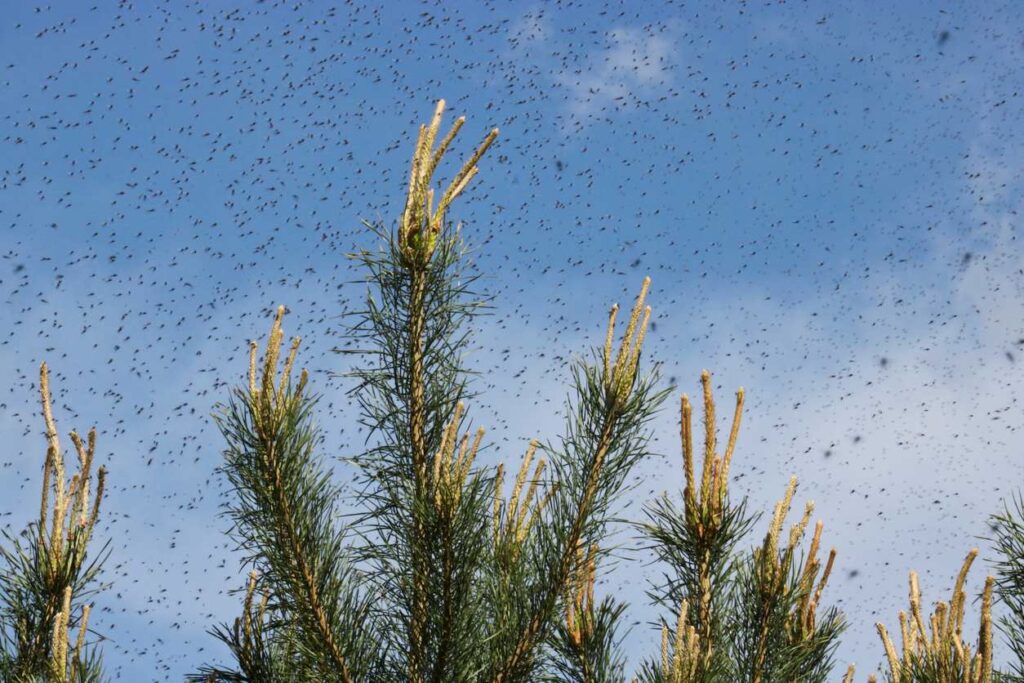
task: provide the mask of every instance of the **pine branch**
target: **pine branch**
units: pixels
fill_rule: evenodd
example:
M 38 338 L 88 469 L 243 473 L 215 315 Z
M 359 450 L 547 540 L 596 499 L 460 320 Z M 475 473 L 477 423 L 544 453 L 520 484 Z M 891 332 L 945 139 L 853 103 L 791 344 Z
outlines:
M 645 682 L 684 683 L 775 683 L 825 681 L 832 668 L 831 658 L 844 622 L 836 609 L 829 609 L 821 620 L 816 616 L 820 597 L 834 563 L 835 551 L 831 553 L 819 582 L 815 585 L 821 565 L 817 557 L 823 525 L 819 521 L 805 559 L 795 565 L 795 549 L 804 535 L 813 506 L 809 503 L 802 520 L 792 528 L 787 546 L 779 550 L 779 535 L 796 487 L 795 478 L 777 508 L 763 545 L 748 556 L 735 556 L 733 550 L 755 520 L 745 514 L 746 501 L 734 506 L 728 500 L 728 475 L 737 440 L 744 396 L 740 388 L 729 439 L 723 455 L 716 453 L 715 408 L 708 371 L 703 373 L 705 450 L 700 477 L 696 476 L 693 459 L 692 409 L 686 394 L 681 399 L 681 435 L 685 484 L 682 511 L 675 507 L 666 495 L 646 509 L 650 523 L 642 525 L 660 560 L 668 566 L 664 583 L 648 593 L 657 603 L 673 609 L 673 620 L 663 619 L 661 659 L 643 663 L 639 679 Z
M 1024 498 L 1018 495 L 1013 498 L 1013 510 L 1006 503 L 1002 514 L 992 515 L 990 522 L 993 534 L 990 540 L 999 556 L 995 563 L 995 589 L 997 600 L 1002 603 L 1005 613 L 999 620 L 999 625 L 1014 660 L 1010 663 L 1011 671 L 1004 673 L 1004 680 L 1008 683 L 1024 683 Z
M 770 528 L 760 548 L 755 548 L 740 566 L 731 608 L 739 624 L 733 637 L 731 657 L 737 666 L 735 679 L 752 683 L 780 683 L 797 680 L 815 683 L 826 681 L 833 667 L 832 657 L 846 623 L 839 611 L 832 607 L 819 616 L 820 597 L 831 573 L 835 556 L 834 548 L 818 580 L 821 564 L 817 556 L 823 524 L 818 523 L 808 552 L 800 563 L 796 559 L 797 547 L 803 537 L 813 511 L 813 503 L 807 503 L 802 519 L 791 527 L 787 544 L 779 548 L 783 524 L 791 505 L 797 483 L 793 476 L 782 501 L 776 505 Z
M 640 680 L 668 683 L 692 683 L 705 680 L 714 680 L 709 661 L 714 646 L 713 642 L 704 642 L 697 627 L 693 625 L 688 600 L 682 599 L 673 630 L 664 622 L 661 627 L 661 655 L 659 663 L 647 662 L 642 669 Z
M 230 669 L 214 666 L 203 666 L 198 673 L 188 676 L 187 680 L 196 683 L 304 683 L 319 680 L 296 656 L 296 633 L 291 619 L 282 613 L 275 620 L 270 603 L 271 593 L 265 588 L 260 592 L 257 572 L 252 571 L 246 588 L 242 616 L 235 619 L 231 626 L 223 625 L 211 629 L 210 633 L 227 646 L 235 660 L 238 668 Z
M 109 554 L 109 544 L 103 545 L 95 559 L 89 559 L 87 551 L 104 493 L 106 470 L 99 467 L 94 485 L 92 469 L 96 445 L 96 430 L 91 429 L 85 442 L 74 431 L 69 434 L 78 455 L 78 472 L 67 481 L 62 448 L 53 416 L 47 365 L 40 366 L 40 394 L 48 448 L 45 462 L 39 519 L 18 537 L 3 533 L 11 547 L 0 547 L 0 559 L 6 567 L 0 575 L 0 635 L 3 653 L 0 657 L 0 669 L 8 680 L 39 680 L 48 683 L 65 683 L 100 680 L 103 674 L 100 656 L 86 641 L 91 605 L 84 601 L 102 589 L 97 583 L 101 565 Z M 93 484 L 96 492 L 89 498 Z
M 361 381 L 353 391 L 360 402 L 363 424 L 383 442 L 356 460 L 362 471 L 360 504 L 366 511 L 359 523 L 365 544 L 361 552 L 382 595 L 380 617 L 387 622 L 392 653 L 391 675 L 414 681 L 471 681 L 479 672 L 482 613 L 476 580 L 486 549 L 489 481 L 469 472 L 470 459 L 452 472 L 452 453 L 467 392 L 462 357 L 469 340 L 462 326 L 485 305 L 473 299 L 468 287 L 476 277 L 463 278 L 467 254 L 457 230 L 453 235 L 444 213 L 477 172 L 476 163 L 498 134 L 493 130 L 433 206 L 432 176 L 464 119 L 459 119 L 437 149 L 433 149 L 445 103 L 440 101 L 430 126 L 422 126 L 413 159 L 406 205 L 395 235 L 370 225 L 386 242 L 386 249 L 376 254 L 364 251 L 350 256 L 362 262 L 379 302 L 368 296 L 366 310 L 358 312 L 349 336 L 369 342 L 370 365 L 349 373 Z M 448 467 L 437 469 L 445 451 Z
M 569 403 L 567 414 L 571 417 L 560 450 L 546 447 L 558 487 L 544 511 L 543 523 L 537 526 L 537 542 L 531 545 L 530 570 L 522 575 L 533 584 L 527 589 L 515 592 L 531 596 L 524 604 L 513 607 L 511 640 L 504 636 L 497 640 L 497 658 L 487 679 L 500 683 L 530 680 L 536 665 L 537 646 L 545 640 L 555 618 L 559 598 L 565 591 L 576 565 L 578 549 L 602 542 L 610 505 L 619 494 L 629 470 L 646 454 L 645 424 L 668 393 L 652 391 L 657 372 L 637 383 L 637 365 L 651 310 L 643 305 L 650 279 L 645 279 L 613 366 L 611 351 L 617 305 L 611 309 L 602 365 L 579 361 L 572 367 L 576 398 Z
M 746 499 L 734 506 L 728 499 L 728 472 L 735 449 L 742 412 L 744 393 L 741 387 L 737 393 L 736 409 L 725 454 L 720 457 L 716 452 L 715 406 L 712 393 L 710 372 L 704 371 L 701 378 L 704 398 L 705 451 L 700 482 L 696 480 L 693 455 L 692 409 L 687 395 L 682 395 L 680 420 L 684 478 L 683 509 L 678 509 L 666 494 L 645 509 L 649 522 L 640 527 L 651 541 L 658 560 L 667 566 L 663 584 L 647 593 L 655 602 L 677 614 L 685 614 L 687 618 L 672 631 L 666 618 L 661 627 L 674 639 L 682 638 L 691 627 L 694 631 L 693 642 L 701 650 L 695 654 L 687 654 L 686 663 L 673 668 L 662 666 L 662 676 L 671 681 L 673 676 L 682 683 L 729 681 L 733 673 L 727 645 L 732 639 L 730 616 L 727 602 L 737 570 L 736 546 L 757 518 L 746 515 Z M 687 643 L 677 645 L 689 653 L 690 641 L 687 635 Z
M 585 558 L 581 556 L 577 564 L 577 573 L 570 591 L 565 597 L 565 618 L 555 630 L 551 645 L 553 656 L 551 666 L 554 671 L 543 679 L 552 683 L 614 683 L 625 680 L 624 669 L 624 657 L 620 650 L 621 641 L 617 631 L 626 606 L 607 596 L 600 604 L 595 604 L 594 594 L 597 560 L 596 546 L 592 546 Z
M 968 554 L 957 577 L 950 602 L 938 602 L 928 622 L 932 628 L 929 635 L 921 608 L 921 596 L 916 572 L 910 572 L 910 615 L 901 610 L 899 616 L 903 650 L 898 654 L 885 626 L 879 622 L 876 626 L 884 647 L 889 666 L 886 678 L 890 683 L 940 683 L 948 680 L 969 683 L 991 683 L 993 679 L 991 611 L 994 577 L 987 577 L 983 593 L 979 634 L 976 652 L 961 638 L 966 599 L 966 593 L 963 588 L 970 568 L 979 552 L 973 548 Z
M 241 549 L 247 552 L 246 562 L 256 567 L 276 601 L 276 609 L 292 618 L 303 666 L 324 680 L 350 682 L 364 680 L 376 667 L 377 647 L 366 619 L 372 597 L 359 591 L 358 578 L 345 550 L 343 530 L 335 528 L 334 513 L 338 494 L 315 451 L 322 439 L 310 416 L 315 400 L 304 393 L 308 374 L 303 370 L 297 384 L 292 385 L 291 374 L 300 340 L 294 339 L 278 382 L 277 375 L 283 337 L 281 322 L 285 307 L 279 307 L 264 357 L 261 377 L 257 377 L 255 341 L 250 348 L 249 387 L 236 389 L 227 405 L 221 406 L 216 420 L 228 444 L 223 470 L 238 498 L 229 511 L 234 523 L 233 533 Z

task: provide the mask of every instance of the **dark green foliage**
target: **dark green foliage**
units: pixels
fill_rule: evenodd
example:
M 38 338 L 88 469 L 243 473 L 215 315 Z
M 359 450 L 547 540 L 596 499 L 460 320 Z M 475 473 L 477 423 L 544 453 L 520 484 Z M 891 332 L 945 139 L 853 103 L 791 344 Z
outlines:
M 377 438 L 379 443 L 354 460 L 360 474 L 358 504 L 365 511 L 356 524 L 363 541 L 358 550 L 376 590 L 384 599 L 378 602 L 378 614 L 391 657 L 388 668 L 397 679 L 407 675 L 408 662 L 413 659 L 427 681 L 474 680 L 483 665 L 478 644 L 483 638 L 486 618 L 478 581 L 490 542 L 487 509 L 493 494 L 493 479 L 476 473 L 470 477 L 454 514 L 440 514 L 433 502 L 433 489 L 416 471 L 413 454 L 413 348 L 420 348 L 418 368 L 422 380 L 423 452 L 431 463 L 459 403 L 471 399 L 462 359 L 470 339 L 464 324 L 487 306 L 469 289 L 477 277 L 467 274 L 467 252 L 458 233 L 451 234 L 449 225 L 438 237 L 432 259 L 426 268 L 414 271 L 405 266 L 397 236 L 377 226 L 368 225 L 386 246 L 376 254 L 366 251 L 351 255 L 365 266 L 371 291 L 364 310 L 355 312 L 349 336 L 371 348 L 361 352 L 366 364 L 349 374 L 360 382 L 351 392 L 360 404 L 362 423 L 369 428 L 367 439 Z M 416 569 L 421 572 L 423 608 L 422 640 L 413 645 L 408 637 L 417 612 Z M 423 320 L 414 340 L 410 321 Z
M 71 628 L 78 630 L 83 605 L 103 588 L 98 581 L 99 570 L 109 553 L 109 542 L 91 559 L 87 559 L 85 551 L 86 530 L 76 530 L 67 543 L 68 552 L 51 553 L 46 543 L 41 542 L 38 524 L 33 523 L 18 537 L 4 532 L 6 544 L 0 547 L 0 560 L 3 564 L 0 574 L 0 635 L 2 642 L 0 653 L 0 681 L 48 681 L 55 619 L 62 606 L 65 588 L 71 585 L 73 594 Z M 71 668 L 76 674 L 67 680 L 79 683 L 103 680 L 101 661 L 95 647 L 84 647 L 81 656 Z
M 1024 683 L 1024 499 L 1018 495 L 1013 497 L 1013 508 L 1004 503 L 1004 512 L 991 516 L 990 523 L 993 533 L 991 541 L 997 551 L 995 592 L 1002 605 L 1004 613 L 998 623 L 1012 656 L 1009 670 L 1003 673 L 1002 680 L 1008 683 Z
M 699 610 L 693 610 L 690 623 L 701 633 L 709 633 L 713 642 L 728 643 L 736 639 L 737 621 L 729 612 L 735 578 L 742 559 L 734 553 L 736 547 L 757 520 L 758 516 L 747 516 L 745 499 L 734 507 L 727 499 L 715 534 L 697 533 L 697 525 L 687 523 L 685 511 L 676 506 L 666 493 L 645 509 L 649 522 L 640 526 L 645 536 L 652 541 L 652 547 L 663 569 L 663 582 L 649 590 L 648 596 L 674 618 L 683 599 L 701 594 L 701 558 L 705 558 L 710 578 L 709 623 L 704 624 Z M 727 681 L 734 673 L 727 647 L 714 648 L 709 665 L 700 669 L 697 681 Z M 711 528 L 713 521 L 711 511 L 701 508 L 696 511 L 701 529 Z
M 736 591 L 729 613 L 737 619 L 730 643 L 730 656 L 735 665 L 734 680 L 743 683 L 755 681 L 760 668 L 762 683 L 783 683 L 794 680 L 809 683 L 822 683 L 829 680 L 834 665 L 833 658 L 839 637 L 845 628 L 845 621 L 834 606 L 818 616 L 811 634 L 801 633 L 794 618 L 800 603 L 808 597 L 807 588 L 801 587 L 798 566 L 782 561 L 789 567 L 780 574 L 765 572 L 759 559 L 752 552 L 741 564 L 736 575 Z M 766 633 L 763 664 L 757 667 L 760 633 Z
M 580 638 L 576 640 L 563 621 L 559 623 L 551 642 L 552 654 L 551 671 L 543 680 L 552 683 L 588 683 L 592 682 L 615 683 L 626 680 L 624 658 L 621 652 L 621 635 L 618 628 L 626 608 L 625 604 L 606 596 L 594 609 L 587 628 L 580 629 Z
M 548 636 L 550 625 L 559 618 L 559 600 L 573 567 L 577 548 L 603 544 L 613 502 L 622 494 L 628 472 L 648 453 L 646 424 L 667 395 L 667 391 L 655 391 L 657 371 L 639 380 L 625 400 L 609 389 L 613 378 L 603 371 L 598 352 L 592 364 L 577 358 L 572 368 L 574 395 L 567 405 L 566 435 L 561 439 L 561 448 L 546 447 L 558 487 L 545 509 L 536 531 L 536 541 L 527 547 L 528 571 L 522 573 L 527 585 L 517 587 L 516 594 L 528 596 L 526 600 L 507 605 L 511 617 L 507 629 L 521 637 L 503 642 L 499 666 L 487 679 L 496 680 L 500 674 L 510 681 L 530 680 L 537 668 L 536 649 Z
M 293 386 L 290 375 L 298 345 L 296 338 L 278 384 L 276 380 L 282 335 L 280 327 L 283 309 L 279 311 L 263 361 L 263 373 L 257 385 L 254 346 L 249 387 L 236 389 L 227 405 L 221 406 L 216 421 L 228 444 L 223 470 L 236 496 L 229 510 L 233 537 L 258 578 L 254 589 L 269 596 L 268 614 L 278 617 L 264 625 L 261 617 L 248 643 L 222 627 L 216 634 L 237 654 L 252 655 L 251 661 L 240 661 L 239 668 L 267 676 L 279 669 L 273 662 L 281 651 L 290 653 L 286 663 L 306 681 L 360 681 L 370 679 L 379 667 L 380 650 L 370 618 L 372 595 L 360 589 L 360 578 L 349 558 L 344 529 L 336 521 L 337 491 L 317 450 L 323 438 L 311 419 L 316 399 L 304 393 L 306 374 Z M 276 679 L 255 677 L 240 680 L 260 681 Z

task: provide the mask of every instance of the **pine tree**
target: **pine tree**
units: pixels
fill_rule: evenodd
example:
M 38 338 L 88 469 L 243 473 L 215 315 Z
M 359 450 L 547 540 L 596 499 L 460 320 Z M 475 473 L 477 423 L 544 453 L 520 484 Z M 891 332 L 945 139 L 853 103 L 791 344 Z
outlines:
M 87 642 L 91 604 L 86 601 L 99 590 L 98 574 L 109 549 L 105 544 L 93 559 L 89 557 L 88 550 L 104 493 L 106 470 L 100 466 L 93 479 L 93 464 L 96 446 L 96 429 L 91 429 L 85 441 L 74 431 L 69 434 L 78 456 L 78 472 L 67 480 L 63 453 L 53 415 L 47 364 L 40 367 L 40 393 L 47 443 L 39 518 L 17 537 L 4 531 L 6 543 L 0 550 L 0 681 L 15 683 L 93 683 L 103 679 L 102 663 L 98 650 Z
M 467 188 L 498 131 L 492 130 L 443 191 L 435 194 L 433 177 L 465 119 L 439 139 L 443 100 L 415 144 L 404 208 L 396 228 L 367 223 L 381 246 L 349 255 L 363 267 L 369 291 L 363 309 L 352 314 L 348 336 L 360 346 L 351 392 L 373 445 L 355 460 L 358 514 L 349 526 L 339 523 L 339 493 L 318 450 L 322 442 L 305 369 L 296 375 L 300 339 L 284 350 L 283 307 L 279 307 L 261 360 L 256 342 L 250 344 L 248 382 L 219 407 L 216 419 L 227 444 L 222 470 L 234 493 L 231 532 L 250 571 L 241 617 L 212 631 L 231 651 L 231 665 L 204 667 L 189 680 L 264 683 L 319 681 L 441 683 L 626 682 L 622 622 L 627 606 L 610 597 L 595 597 L 596 576 L 613 549 L 608 532 L 631 470 L 649 454 L 649 421 L 670 391 L 658 389 L 659 367 L 640 373 L 641 352 L 652 309 L 646 303 L 650 280 L 644 280 L 616 349 L 617 304 L 610 309 L 604 342 L 573 362 L 564 433 L 553 441 L 530 440 L 507 496 L 505 464 L 493 469 L 475 464 L 486 432 L 464 428 L 474 397 L 464 359 L 471 338 L 469 324 L 487 308 L 487 299 L 475 293 L 468 248 L 446 217 L 451 203 Z M 704 452 L 699 477 L 695 467 L 691 404 L 684 394 L 680 414 L 684 487 L 680 505 L 667 495 L 649 504 L 641 530 L 664 571 L 648 594 L 660 610 L 661 652 L 642 662 L 635 683 L 820 683 L 832 676 L 834 652 L 847 623 L 837 608 L 824 606 L 823 597 L 837 554 L 820 559 L 823 524 L 819 521 L 803 550 L 814 507 L 808 502 L 799 520 L 784 530 L 798 483 L 792 477 L 761 542 L 746 550 L 739 547 L 759 519 L 727 491 L 745 397 L 741 388 L 724 453 L 719 451 L 710 373 L 703 372 Z M 881 626 L 894 682 L 952 683 L 954 668 L 924 668 L 927 661 L 945 667 L 951 652 L 981 673 L 971 683 L 991 681 L 991 579 L 986 586 L 981 640 L 973 659 L 958 636 L 967 563 L 958 581 L 951 608 L 932 617 L 942 634 L 956 633 L 929 650 L 923 627 L 906 647 L 903 666 Z M 1008 562 L 1001 585 L 1008 600 L 1021 597 L 1020 562 Z M 1006 526 L 1002 548 L 1012 556 L 1024 547 L 1019 527 Z M 919 595 L 911 610 L 920 623 Z M 851 665 L 842 680 L 853 682 Z
M 315 451 L 321 437 L 311 418 L 315 399 L 305 393 L 306 375 L 290 380 L 300 341 L 294 341 L 277 379 L 283 337 L 280 308 L 258 373 L 256 346 L 251 347 L 249 385 L 236 390 L 217 418 L 228 445 L 224 472 L 236 493 L 231 530 L 253 571 L 243 613 L 233 626 L 216 630 L 235 656 L 235 668 L 206 667 L 193 680 L 470 681 L 530 681 L 546 674 L 568 587 L 582 580 L 581 548 L 594 548 L 586 562 L 597 563 L 612 507 L 632 467 L 648 453 L 646 423 L 667 392 L 655 392 L 656 372 L 638 378 L 639 355 L 651 310 L 644 307 L 646 280 L 616 354 L 612 353 L 617 308 L 612 308 L 604 351 L 575 365 L 566 432 L 558 444 L 530 442 L 510 498 L 504 498 L 503 473 L 472 467 L 484 433 L 460 435 L 470 394 L 463 358 L 469 339 L 465 324 L 486 305 L 468 290 L 476 277 L 466 276 L 467 252 L 459 232 L 446 219 L 447 208 L 478 172 L 476 165 L 498 134 L 492 131 L 436 201 L 431 178 L 464 120 L 460 118 L 436 146 L 444 102 L 439 103 L 431 125 L 422 127 L 413 157 L 407 200 L 396 234 L 371 224 L 386 246 L 352 255 L 366 266 L 371 294 L 349 331 L 368 345 L 365 364 L 351 374 L 360 382 L 353 391 L 364 421 L 379 444 L 357 459 L 362 515 L 353 526 L 362 542 L 345 543 L 346 532 L 336 521 L 337 493 Z
M 564 434 L 554 441 L 530 440 L 507 496 L 504 469 L 475 465 L 486 432 L 463 431 L 473 394 L 464 360 L 471 337 L 470 323 L 487 309 L 487 299 L 474 292 L 469 251 L 446 212 L 479 171 L 477 165 L 498 135 L 492 130 L 435 201 L 434 175 L 464 121 L 461 117 L 439 141 L 443 100 L 415 145 L 406 200 L 397 228 L 366 224 L 382 243 L 378 250 L 349 254 L 366 270 L 369 293 L 348 334 L 364 346 L 351 393 L 375 445 L 356 459 L 359 513 L 352 525 L 339 524 L 340 493 L 321 454 L 322 434 L 313 417 L 317 402 L 305 370 L 296 373 L 300 338 L 284 349 L 283 306 L 278 308 L 261 360 L 257 342 L 249 344 L 248 383 L 235 389 L 214 416 L 227 445 L 221 470 L 232 490 L 231 533 L 249 570 L 240 617 L 211 631 L 230 650 L 232 664 L 204 666 L 188 680 L 260 683 L 533 683 L 625 683 L 622 620 L 629 606 L 609 596 L 595 597 L 598 572 L 613 549 L 608 532 L 631 471 L 649 452 L 649 421 L 669 393 L 658 389 L 659 367 L 640 374 L 641 352 L 652 309 L 645 303 L 651 279 L 644 280 L 616 349 L 617 304 L 610 309 L 603 345 L 573 360 Z M 798 484 L 792 477 L 760 543 L 743 550 L 740 545 L 760 519 L 729 494 L 729 473 L 737 445 L 745 395 L 740 388 L 726 446 L 720 454 L 710 372 L 703 371 L 704 446 L 699 475 L 695 464 L 692 406 L 684 393 L 680 406 L 683 486 L 680 503 L 667 494 L 646 506 L 646 521 L 637 525 L 663 571 L 647 594 L 660 612 L 661 651 L 641 662 L 634 683 L 825 683 L 846 618 L 822 599 L 838 553 L 819 558 L 824 523 L 818 521 L 804 551 L 814 503 L 784 532 Z M 0 548 L 0 683 L 95 683 L 104 679 L 100 651 L 89 639 L 91 602 L 110 546 L 88 553 L 104 492 L 106 469 L 93 470 L 97 432 L 69 433 L 78 457 L 78 472 L 67 478 L 44 362 L 39 386 L 47 444 L 39 518 Z M 910 572 L 909 611 L 899 611 L 900 651 L 882 623 L 876 624 L 888 665 L 886 683 L 1024 683 L 1024 498 L 990 519 L 997 562 L 982 591 L 978 637 L 973 645 L 963 639 L 967 575 L 979 552 L 971 549 L 957 576 L 949 602 L 937 602 L 926 622 L 916 573 Z M 993 668 L 994 624 L 1003 632 L 1014 660 L 1004 673 Z M 850 665 L 841 681 L 852 683 L 856 670 Z M 1004 605 L 1004 617 L 993 619 L 994 604 Z

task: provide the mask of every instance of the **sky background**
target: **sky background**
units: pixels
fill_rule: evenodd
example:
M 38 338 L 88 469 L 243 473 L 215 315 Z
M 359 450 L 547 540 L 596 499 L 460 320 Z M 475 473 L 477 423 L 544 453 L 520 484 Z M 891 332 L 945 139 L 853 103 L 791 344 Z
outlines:
M 674 393 L 652 426 L 654 455 L 640 465 L 625 516 L 641 518 L 640 503 L 682 488 L 677 396 L 698 394 L 701 369 L 713 372 L 721 430 L 727 430 L 736 388 L 746 387 L 746 411 L 733 466 L 733 494 L 768 514 L 792 473 L 801 478 L 793 517 L 811 499 L 838 564 L 824 596 L 850 619 L 834 677 L 855 661 L 861 680 L 883 660 L 874 623 L 897 629 L 910 569 L 918 569 L 926 602 L 947 598 L 964 555 L 987 530 L 986 520 L 1023 482 L 1024 248 L 1020 240 L 1024 18 L 1013 2 L 430 3 L 196 2 L 5 2 L 0 25 L 0 417 L 0 526 L 17 532 L 35 513 L 45 442 L 38 406 L 38 365 L 49 362 L 60 432 L 98 426 L 98 459 L 111 470 L 98 538 L 112 540 L 111 590 L 99 597 L 92 625 L 104 634 L 107 668 L 118 681 L 172 681 L 225 653 L 206 630 L 237 615 L 244 574 L 226 533 L 220 439 L 209 414 L 247 370 L 247 340 L 266 337 L 275 305 L 288 305 L 285 331 L 304 338 L 302 358 L 322 399 L 317 415 L 340 483 L 352 477 L 343 460 L 365 446 L 345 370 L 343 313 L 358 307 L 366 291 L 345 253 L 377 245 L 361 219 L 396 221 L 416 129 L 444 96 L 452 117 L 468 116 L 455 155 L 464 156 L 495 125 L 502 130 L 471 189 L 453 206 L 495 309 L 479 321 L 469 367 L 481 372 L 469 424 L 488 428 L 481 464 L 518 463 L 531 437 L 554 441 L 562 429 L 570 359 L 603 342 L 608 306 L 630 306 L 646 274 L 654 313 L 642 363 L 660 362 Z M 598 588 L 630 600 L 627 648 L 633 664 L 658 650 L 643 589 L 658 572 L 625 534 L 623 560 Z M 985 561 L 968 578 L 972 597 L 981 591 Z M 756 544 L 768 526 L 763 518 L 743 547 Z M 965 627 L 976 633 L 976 604 Z

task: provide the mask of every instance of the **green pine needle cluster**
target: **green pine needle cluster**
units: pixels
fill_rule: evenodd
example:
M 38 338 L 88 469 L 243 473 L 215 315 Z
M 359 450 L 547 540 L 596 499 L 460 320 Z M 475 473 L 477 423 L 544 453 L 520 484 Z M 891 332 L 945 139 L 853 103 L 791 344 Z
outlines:
M 732 426 L 724 454 L 718 456 L 715 408 L 709 372 L 702 373 L 704 405 L 704 458 L 699 478 L 695 471 L 691 405 L 686 394 L 681 399 L 681 435 L 685 484 L 681 509 L 666 495 L 647 507 L 648 522 L 641 526 L 664 570 L 663 579 L 648 595 L 668 613 L 661 619 L 662 645 L 660 657 L 644 663 L 639 680 L 648 683 L 705 683 L 733 681 L 760 683 L 779 681 L 819 682 L 828 680 L 833 667 L 832 656 L 846 623 L 834 606 L 819 612 L 822 594 L 836 558 L 833 549 L 823 567 L 818 557 L 823 525 L 819 521 L 805 555 L 796 556 L 813 512 L 813 504 L 808 503 L 801 519 L 791 527 L 784 544 L 780 543 L 797 484 L 795 476 L 775 510 L 763 543 L 743 553 L 736 550 L 757 519 L 746 512 L 746 500 L 734 505 L 728 494 L 728 474 L 736 445 L 744 400 L 743 389 L 738 390 Z

